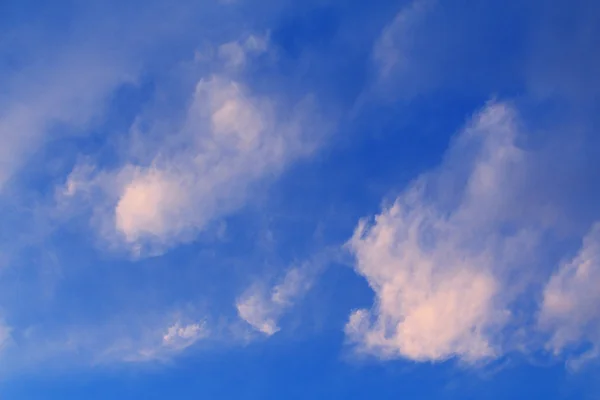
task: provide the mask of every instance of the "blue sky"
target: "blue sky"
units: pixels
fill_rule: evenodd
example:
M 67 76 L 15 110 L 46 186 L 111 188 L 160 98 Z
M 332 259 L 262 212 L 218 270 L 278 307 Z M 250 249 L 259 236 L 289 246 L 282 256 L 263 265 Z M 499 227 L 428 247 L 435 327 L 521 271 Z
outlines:
M 569 399 L 599 398 L 600 316 L 600 90 L 600 4 L 588 0 L 444 2 L 432 0 L 363 2 L 262 0 L 169 1 L 8 1 L 0 7 L 0 397 L 10 399 L 333 399 Z

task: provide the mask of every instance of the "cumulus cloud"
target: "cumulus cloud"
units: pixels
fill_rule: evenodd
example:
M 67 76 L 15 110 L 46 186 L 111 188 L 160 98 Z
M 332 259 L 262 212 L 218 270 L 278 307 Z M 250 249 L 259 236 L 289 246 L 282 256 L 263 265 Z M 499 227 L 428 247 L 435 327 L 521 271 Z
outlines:
M 583 359 L 598 355 L 600 347 L 600 276 L 600 223 L 596 223 L 585 237 L 580 250 L 573 258 L 564 262 L 552 276 L 544 290 L 542 306 L 539 317 L 540 328 L 552 334 L 547 346 L 556 353 L 560 353 L 569 347 L 578 347 L 582 344 L 591 344 L 593 348 L 583 355 Z
M 497 357 L 502 351 L 499 336 L 510 315 L 509 306 L 515 295 L 505 288 L 509 273 L 526 266 L 536 241 L 536 232 L 521 224 L 515 224 L 511 214 L 511 199 L 526 155 L 516 144 L 519 131 L 516 113 L 509 104 L 489 103 L 454 140 L 440 168 L 419 178 L 370 223 L 366 220 L 361 221 L 347 245 L 356 257 L 356 271 L 367 279 L 376 296 L 372 310 L 361 309 L 353 312 L 346 327 L 347 336 L 363 351 L 386 358 L 401 357 L 421 361 L 438 361 L 456 357 L 469 363 Z
M 63 199 L 81 194 L 94 202 L 97 198 L 89 194 L 95 190 L 101 193 L 105 200 L 102 204 L 95 204 L 97 217 L 103 235 L 113 240 L 120 240 L 139 252 L 143 245 L 160 249 L 189 238 L 211 221 L 242 206 L 252 186 L 279 173 L 287 163 L 312 151 L 315 142 L 306 131 L 305 114 L 310 107 L 309 102 L 298 105 L 291 110 L 278 107 L 271 99 L 253 95 L 243 84 L 223 75 L 214 75 L 198 81 L 182 129 L 149 151 L 156 154 L 148 165 L 128 163 L 116 171 L 97 171 L 97 168 L 80 166 L 73 171 L 61 193 Z
M 290 269 L 286 274 L 280 283 L 274 286 L 269 290 L 265 290 L 259 286 L 253 286 L 246 291 L 237 301 L 236 306 L 239 317 L 248 323 L 256 330 L 270 336 L 279 331 L 278 320 L 288 308 L 292 307 L 296 301 L 306 293 L 310 288 L 312 284 L 312 278 L 307 266 Z

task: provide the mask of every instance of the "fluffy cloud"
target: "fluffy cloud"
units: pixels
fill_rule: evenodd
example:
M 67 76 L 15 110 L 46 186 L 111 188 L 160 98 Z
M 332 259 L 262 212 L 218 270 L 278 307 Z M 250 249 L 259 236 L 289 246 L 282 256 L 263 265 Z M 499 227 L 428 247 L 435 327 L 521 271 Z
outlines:
M 258 286 L 254 286 L 248 289 L 237 301 L 236 306 L 239 317 L 245 321 L 258 331 L 270 336 L 279 331 L 278 320 L 286 310 L 290 307 L 302 296 L 310 289 L 312 282 L 311 276 L 308 272 L 308 266 L 291 268 L 286 274 L 280 283 L 276 285 L 267 291 Z
M 581 248 L 575 257 L 563 263 L 551 278 L 544 290 L 542 307 L 539 318 L 541 328 L 552 334 L 547 346 L 558 354 L 570 346 L 577 347 L 583 343 L 590 343 L 593 348 L 583 355 L 583 359 L 597 355 L 600 348 L 600 286 L 600 223 L 596 223 L 584 239 Z
M 280 123 L 276 120 L 274 106 L 269 100 L 251 97 L 240 83 L 216 76 L 199 82 L 189 112 L 185 130 L 187 149 L 170 155 L 157 157 L 151 166 L 145 167 L 126 166 L 120 173 L 132 174 L 122 189 L 114 213 L 116 230 L 123 235 L 127 242 L 134 243 L 150 238 L 164 243 L 197 229 L 202 229 L 208 221 L 237 208 L 243 203 L 251 184 L 266 176 L 278 173 L 283 165 L 303 152 L 299 127 L 294 121 Z
M 514 295 L 505 289 L 507 276 L 518 268 L 525 266 L 536 240 L 536 233 L 514 222 L 511 213 L 511 199 L 525 155 L 515 143 L 518 136 L 518 124 L 514 110 L 508 104 L 490 103 L 454 141 L 440 168 L 419 178 L 372 222 L 361 221 L 348 245 L 356 258 L 356 271 L 366 278 L 377 296 L 372 310 L 361 309 L 353 312 L 346 327 L 347 336 L 363 351 L 386 357 L 402 357 L 422 361 L 440 361 L 456 356 L 468 363 L 497 356 L 502 351 L 498 337 L 510 314 L 508 307 Z
M 99 171 L 94 167 L 80 166 L 73 171 L 61 193 L 62 198 L 70 198 L 81 194 L 94 204 L 96 219 L 103 235 L 112 241 L 120 241 L 138 252 L 148 248 L 156 250 L 190 238 L 213 220 L 237 209 L 243 205 L 252 187 L 277 174 L 290 162 L 311 152 L 315 144 L 306 116 L 312 107 L 309 100 L 286 110 L 269 98 L 252 95 L 247 87 L 227 75 L 213 75 L 198 82 L 180 130 L 146 152 L 155 154 L 149 164 L 129 163 L 116 171 Z M 94 190 L 99 191 L 104 199 L 100 204 Z

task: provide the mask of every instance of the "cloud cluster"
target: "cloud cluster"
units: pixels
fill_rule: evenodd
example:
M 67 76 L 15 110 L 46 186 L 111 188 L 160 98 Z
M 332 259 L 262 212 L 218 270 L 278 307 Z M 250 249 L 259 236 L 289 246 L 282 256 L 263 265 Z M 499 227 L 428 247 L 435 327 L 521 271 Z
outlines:
M 141 111 L 129 132 L 106 146 L 116 143 L 116 156 L 109 166 L 93 155 L 81 155 L 64 183 L 56 187 L 53 223 L 67 225 L 82 215 L 102 240 L 113 249 L 125 249 L 137 255 L 158 254 L 179 243 L 190 240 L 214 221 L 240 209 L 256 193 L 262 190 L 292 162 L 313 152 L 323 130 L 311 95 L 291 100 L 277 89 L 258 93 L 245 83 L 244 67 L 268 49 L 268 39 L 251 35 L 221 46 L 212 60 L 196 60 L 185 68 L 194 69 L 194 82 L 187 90 L 184 108 L 161 113 L 150 105 L 148 112 Z M 160 317 L 165 311 L 161 306 L 142 318 L 118 307 L 113 320 L 97 316 L 90 327 L 85 320 L 73 325 L 68 321 L 55 322 L 32 326 L 27 317 L 18 320 L 14 333 L 20 342 L 7 357 L 16 364 L 41 363 L 60 357 L 95 363 L 167 359 L 209 336 L 208 324 L 190 319 L 171 321 Z M 300 269 L 288 276 L 272 293 L 279 311 L 289 306 L 304 290 Z M 80 108 L 88 104 L 76 92 L 83 91 L 83 86 L 78 89 L 68 102 L 84 124 L 89 118 Z M 228 322 L 223 322 L 221 336 L 236 340 Z M 0 329 L 0 346 L 8 342 L 10 330 Z M 97 78 L 103 94 L 114 87 Z M 62 110 L 63 103 L 50 100 L 46 103 Z M 74 271 L 76 267 L 61 265 L 61 273 Z M 115 298 L 111 292 L 104 301 L 112 307 Z M 98 69 L 112 76 L 112 70 L 100 64 Z M 101 106 L 94 101 L 89 108 L 97 111 Z M 129 294 L 125 294 L 117 301 L 127 301 Z M 60 299 L 69 297 L 69 293 L 61 293 Z M 52 297 L 51 305 L 61 302 Z M 92 91 L 91 95 L 95 100 L 99 95 Z
M 361 220 L 347 245 L 356 258 L 355 270 L 366 279 L 375 293 L 375 303 L 371 310 L 359 309 L 352 313 L 346 326 L 346 333 L 359 350 L 385 358 L 400 357 L 420 361 L 442 361 L 453 357 L 471 363 L 492 359 L 519 347 L 515 330 L 540 339 L 529 340 L 527 352 L 547 347 L 557 354 L 568 348 L 577 349 L 588 343 L 593 347 L 579 359 L 596 357 L 600 341 L 600 316 L 597 305 L 600 300 L 600 226 L 595 224 L 584 240 L 576 257 L 562 263 L 547 283 L 544 279 L 555 266 L 547 255 L 549 242 L 544 242 L 556 227 L 556 220 L 542 218 L 533 210 L 540 207 L 534 202 L 528 205 L 532 177 L 528 172 L 536 155 L 520 148 L 517 143 L 525 137 L 516 111 L 511 104 L 492 102 L 479 112 L 453 142 L 440 167 L 419 177 L 372 221 Z M 533 321 L 521 318 L 524 297 L 530 301 L 537 296 L 544 299 L 538 306 L 539 317 Z
M 533 174 L 556 160 L 536 165 L 534 150 L 523 146 L 527 133 L 513 104 L 490 101 L 453 140 L 439 168 L 421 175 L 373 218 L 361 220 L 346 245 L 355 258 L 355 271 L 367 280 L 374 293 L 373 306 L 352 311 L 344 330 L 358 350 L 381 357 L 435 362 L 455 358 L 471 364 L 492 359 L 514 349 L 515 330 L 540 335 L 534 351 L 544 347 L 555 354 L 576 354 L 576 363 L 600 355 L 600 224 L 594 225 L 571 253 L 558 246 L 548 251 L 554 223 L 570 218 L 543 207 Z M 313 99 L 295 92 L 301 85 L 326 84 L 324 63 L 292 57 L 281 71 L 268 68 L 266 72 L 298 74 L 299 85 L 275 89 L 261 72 L 253 83 L 254 61 L 271 62 L 277 54 L 268 36 L 249 35 L 220 44 L 180 68 L 195 78 L 180 97 L 181 86 L 163 103 L 158 99 L 139 114 L 128 133 L 116 139 L 108 157 L 83 156 L 55 194 L 61 216 L 83 215 L 107 246 L 142 256 L 159 253 L 193 239 L 218 221 L 240 210 L 293 162 L 313 153 L 326 129 Z M 238 327 L 229 318 L 268 337 L 279 331 L 282 317 L 309 291 L 316 278 L 311 264 L 288 269 L 276 285 L 253 285 L 236 298 L 224 299 L 233 316 L 221 316 L 222 331 L 198 318 L 161 318 L 166 302 L 200 297 L 197 286 L 180 291 L 178 277 L 203 276 L 188 270 L 164 284 L 157 267 L 140 287 L 155 289 L 132 308 L 152 297 L 157 308 L 134 322 L 136 312 L 111 303 L 127 301 L 134 291 L 95 284 L 98 277 L 138 284 L 138 269 L 126 274 L 78 273 L 56 285 L 63 295 L 48 308 L 34 305 L 42 296 L 23 307 L 29 315 L 19 318 L 21 293 L 8 297 L 16 328 L 0 324 L 0 350 L 37 361 L 71 352 L 99 362 L 164 360 L 217 335 L 235 341 Z M 425 0 L 410 3 L 384 29 L 365 64 L 374 63 L 378 88 L 409 97 L 458 84 L 463 100 L 473 93 L 492 92 L 499 87 L 528 87 L 539 94 L 573 92 L 566 97 L 596 98 L 595 60 L 570 82 L 555 84 L 564 68 L 553 67 L 546 74 L 528 73 L 544 82 L 513 82 L 512 60 L 494 54 L 493 69 L 487 43 L 504 42 L 513 32 L 497 36 L 481 29 L 504 6 L 476 7 L 463 12 Z M 64 126 L 85 132 L 123 83 L 135 81 L 143 58 L 138 52 L 163 35 L 145 32 L 186 28 L 162 27 L 153 20 L 122 47 L 99 40 L 85 40 L 41 58 L 57 60 L 0 76 L 0 86 L 8 88 L 0 97 L 0 192 L 47 137 Z M 62 309 L 87 288 L 82 282 L 92 284 L 103 307 L 78 309 L 73 314 Z M 313 26 L 297 35 L 282 29 L 272 36 L 283 51 L 298 52 Z M 90 248 L 79 248 L 68 240 L 71 226 L 47 242 L 64 240 L 64 252 L 75 254 L 71 260 L 97 262 Z M 581 54 L 592 44 L 584 33 L 594 29 L 593 17 L 569 34 L 584 37 L 580 46 L 566 46 Z M 46 309 L 66 317 L 28 327 Z M 5 287 L 22 279 L 40 279 L 27 269 L 1 282 Z M 322 47 L 335 58 L 346 50 L 343 41 Z M 171 64 L 181 49 L 161 53 L 156 64 Z M 164 77 L 147 62 L 149 87 Z M 563 57 L 552 41 L 546 60 Z M 114 310 L 123 311 L 114 320 L 97 322 Z M 517 25 L 521 18 L 504 19 L 505 27 Z M 353 200 L 352 206 L 362 207 L 360 195 Z M 560 252 L 559 261 L 543 253 Z M 364 84 L 361 77 L 347 86 Z M 584 64 L 578 61 L 547 65 Z M 10 226 L 5 236 L 16 236 Z M 40 253 L 55 255 L 41 246 Z M 308 51 L 306 57 L 322 54 Z

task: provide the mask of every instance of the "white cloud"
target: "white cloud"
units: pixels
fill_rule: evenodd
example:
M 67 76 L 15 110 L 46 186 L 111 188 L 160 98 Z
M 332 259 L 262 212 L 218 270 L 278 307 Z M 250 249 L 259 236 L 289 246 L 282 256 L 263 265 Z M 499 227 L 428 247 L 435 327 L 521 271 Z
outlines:
M 132 362 L 144 362 L 158 360 L 166 360 L 181 352 L 200 341 L 209 337 L 210 332 L 207 326 L 206 322 L 183 324 L 180 320 L 176 322 L 163 331 L 162 338 L 158 335 L 159 331 L 153 331 L 152 335 L 140 343 L 135 341 L 115 352 L 113 348 L 112 355 L 109 359 L 120 358 L 119 361 Z
M 170 347 L 184 348 L 189 346 L 198 340 L 207 336 L 208 332 L 206 329 L 205 324 L 197 324 L 199 323 L 183 325 L 179 322 L 177 322 L 168 328 L 167 332 L 163 337 L 163 345 Z
M 250 184 L 266 175 L 277 173 L 288 158 L 293 158 L 302 150 L 296 126 L 278 123 L 275 119 L 273 106 L 269 100 L 252 98 L 239 83 L 220 77 L 213 77 L 208 80 L 201 80 L 197 85 L 194 100 L 190 107 L 185 132 L 188 149 L 165 157 L 157 157 L 151 167 L 129 167 L 133 172 L 129 181 L 125 184 L 115 209 L 115 226 L 128 242 L 136 242 L 148 236 L 165 242 L 190 229 L 200 229 L 211 219 L 239 207 L 243 201 Z
M 239 317 L 248 323 L 255 329 L 269 336 L 280 330 L 274 315 L 279 313 L 279 309 L 260 289 L 252 289 L 248 291 L 237 301 L 236 306 Z
M 192 237 L 209 222 L 241 207 L 244 203 L 252 186 L 279 173 L 287 163 L 312 151 L 315 142 L 305 130 L 307 104 L 300 104 L 292 110 L 283 110 L 267 98 L 252 96 L 242 84 L 224 76 L 216 76 L 199 80 L 182 128 L 177 134 L 167 137 L 159 147 L 147 150 L 156 154 L 149 166 L 129 164 L 114 172 L 94 172 L 95 168 L 78 167 L 73 171 L 61 193 L 63 199 L 79 194 L 87 195 L 89 201 L 95 202 L 97 218 L 104 236 L 112 240 L 121 239 L 129 246 L 138 251 L 145 246 L 159 249 Z M 106 199 L 99 204 L 96 196 L 92 196 L 90 187 L 100 189 Z
M 156 168 L 135 169 L 132 179 L 125 187 L 115 209 L 115 219 L 116 229 L 124 234 L 127 241 L 134 242 L 142 235 L 148 234 L 160 237 L 169 234 L 171 229 L 178 230 L 183 229 L 175 219 L 177 211 L 183 207 L 185 200 L 184 184 L 175 173 L 171 174 Z
M 270 336 L 279 331 L 278 320 L 287 309 L 293 306 L 296 301 L 301 297 L 310 289 L 312 282 L 311 276 L 308 270 L 308 266 L 291 268 L 286 274 L 280 283 L 276 285 L 267 292 L 258 286 L 254 286 L 248 289 L 237 301 L 236 306 L 239 317 L 245 321 L 258 331 Z
M 200 341 L 209 339 L 211 333 L 206 321 L 189 322 L 185 323 L 179 319 L 166 325 L 156 323 L 126 326 L 121 326 L 116 330 L 106 327 L 98 332 L 90 333 L 73 331 L 68 342 L 70 342 L 66 354 L 72 355 L 74 349 L 82 353 L 88 353 L 91 360 L 82 360 L 86 362 L 91 362 L 95 364 L 164 361 L 168 361 Z
M 562 264 L 548 282 L 543 294 L 543 300 L 539 320 L 540 327 L 552 335 L 547 346 L 557 354 L 571 346 L 576 347 L 584 343 L 590 343 L 593 347 L 583 358 L 596 356 L 600 349 L 600 223 L 596 223 L 584 238 L 581 248 L 576 256 Z
M 515 113 L 508 104 L 490 103 L 454 141 L 440 168 L 419 178 L 370 224 L 365 220 L 361 221 L 348 245 L 356 258 L 356 271 L 367 279 L 376 296 L 372 311 L 363 309 L 353 312 L 346 327 L 347 336 L 363 351 L 383 357 L 402 357 L 420 361 L 439 361 L 454 357 L 470 362 L 493 358 L 502 352 L 498 336 L 510 315 L 508 307 L 513 295 L 505 288 L 508 273 L 525 266 L 536 238 L 536 234 L 511 220 L 511 200 L 525 155 L 514 143 L 519 133 Z

